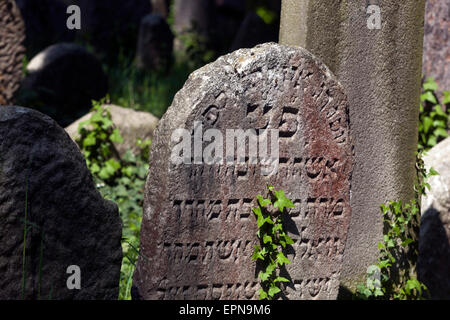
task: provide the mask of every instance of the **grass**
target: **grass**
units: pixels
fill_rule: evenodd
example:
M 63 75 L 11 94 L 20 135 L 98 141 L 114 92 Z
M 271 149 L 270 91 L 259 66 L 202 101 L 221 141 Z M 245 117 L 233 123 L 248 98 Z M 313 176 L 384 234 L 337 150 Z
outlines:
M 104 69 L 109 79 L 109 94 L 111 103 L 128 108 L 149 112 L 160 118 L 165 112 L 172 102 L 174 96 L 182 87 L 193 69 L 188 63 L 175 63 L 168 72 L 146 71 L 137 69 L 135 65 L 134 59 L 121 55 L 117 64 L 113 66 L 104 65 Z

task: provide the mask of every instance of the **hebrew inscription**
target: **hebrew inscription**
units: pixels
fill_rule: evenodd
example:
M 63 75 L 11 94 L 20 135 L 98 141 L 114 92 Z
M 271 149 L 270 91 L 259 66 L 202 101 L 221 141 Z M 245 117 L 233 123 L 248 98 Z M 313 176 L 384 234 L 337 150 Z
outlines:
M 349 132 L 348 103 L 343 89 L 327 68 L 304 49 L 273 44 L 265 44 L 251 49 L 243 49 L 222 57 L 192 74 L 159 124 L 150 157 L 151 164 L 146 187 L 143 223 L 141 234 L 141 253 L 134 276 L 134 298 L 147 299 L 258 299 L 258 266 L 251 258 L 254 247 L 258 243 L 256 222 L 252 210 L 257 204 L 256 195 L 261 194 L 265 196 L 267 183 L 283 190 L 295 205 L 285 213 L 285 226 L 294 242 L 285 253 L 292 262 L 281 274 L 291 280 L 283 289 L 280 299 L 336 299 L 338 292 L 340 271 L 351 213 L 350 202 L 351 175 L 353 168 L 353 146 Z

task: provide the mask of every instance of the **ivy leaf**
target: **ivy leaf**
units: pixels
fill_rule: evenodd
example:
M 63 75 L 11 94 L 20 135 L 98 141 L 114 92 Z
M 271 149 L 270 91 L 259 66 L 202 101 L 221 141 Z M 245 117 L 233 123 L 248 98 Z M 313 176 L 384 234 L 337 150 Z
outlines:
M 119 143 L 123 143 L 123 139 L 121 135 L 119 130 L 118 129 L 114 129 L 112 134 L 110 135 L 110 139 L 112 142 Z
M 290 280 L 286 278 L 279 276 L 273 281 L 276 282 L 290 282 Z
M 431 77 L 429 77 L 424 81 L 423 88 L 426 92 L 427 90 L 432 91 L 436 91 L 438 90 L 438 86 L 434 79 Z
M 259 298 L 260 300 L 267 299 L 268 297 L 268 295 L 266 291 L 261 288 L 259 291 Z
M 287 264 L 291 264 L 291 261 L 287 258 L 286 258 L 284 254 L 280 251 L 281 252 L 278 252 L 276 261 L 277 261 L 279 265 Z
M 272 297 L 276 294 L 280 292 L 281 290 L 277 287 L 275 285 L 271 287 L 270 286 L 268 293 L 269 296 Z
M 269 235 L 265 234 L 263 238 L 263 242 L 264 244 L 268 243 L 272 243 L 272 237 Z
M 276 196 L 277 200 L 276 202 L 275 200 L 274 207 L 279 209 L 282 214 L 283 212 L 285 207 L 294 207 L 294 205 L 285 195 L 283 190 L 278 191 L 274 190 L 275 198 Z
M 258 195 L 257 198 L 259 203 L 261 207 L 264 207 L 270 204 L 271 204 L 271 200 L 270 199 L 266 199 L 264 198 L 260 195 Z

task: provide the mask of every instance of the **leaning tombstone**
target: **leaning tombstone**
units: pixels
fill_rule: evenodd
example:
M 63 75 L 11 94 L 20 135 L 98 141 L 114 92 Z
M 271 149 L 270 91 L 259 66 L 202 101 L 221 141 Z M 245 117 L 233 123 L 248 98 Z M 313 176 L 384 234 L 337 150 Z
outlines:
M 55 300 L 118 299 L 122 253 L 121 244 L 121 220 L 115 203 L 103 199 L 95 186 L 84 159 L 77 147 L 65 131 L 50 118 L 36 111 L 27 108 L 7 106 L 0 108 L 0 222 L 0 299 Z
M 135 299 L 257 299 L 259 286 L 255 261 L 251 259 L 254 247 L 258 242 L 256 220 L 251 209 L 257 207 L 257 195 L 266 195 L 268 183 L 284 191 L 294 204 L 286 216 L 286 228 L 295 243 L 285 251 L 292 264 L 287 266 L 285 275 L 291 282 L 283 289 L 282 297 L 289 299 L 333 299 L 337 298 L 342 260 L 351 213 L 350 205 L 353 158 L 352 140 L 349 133 L 348 103 L 342 87 L 324 64 L 302 48 L 269 43 L 250 49 L 243 49 L 222 57 L 192 74 L 158 125 L 151 153 L 151 165 L 146 187 L 140 255 L 134 275 L 132 294 Z
M 22 61 L 25 55 L 25 49 L 23 45 L 25 38 L 25 26 L 19 10 L 14 0 L 0 0 L 0 105 L 6 105 L 12 102 L 13 97 L 19 86 L 23 76 L 22 71 Z

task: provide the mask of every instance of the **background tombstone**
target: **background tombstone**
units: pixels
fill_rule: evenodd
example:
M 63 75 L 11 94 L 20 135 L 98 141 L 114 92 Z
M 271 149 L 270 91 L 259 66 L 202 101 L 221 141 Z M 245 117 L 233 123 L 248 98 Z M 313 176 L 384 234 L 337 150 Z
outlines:
M 174 36 L 169 26 L 164 18 L 158 14 L 149 14 L 144 17 L 141 22 L 138 41 L 136 63 L 139 68 L 150 70 L 167 70 L 171 65 L 173 58 L 172 52 L 173 50 L 173 42 Z
M 450 263 L 450 158 L 450 138 L 447 138 L 431 149 L 424 158 L 424 163 L 429 171 L 430 166 L 440 174 L 429 178 L 430 189 L 425 197 L 423 197 L 421 206 L 422 214 L 420 231 L 419 252 L 419 256 L 417 268 L 419 280 L 425 283 L 431 295 L 432 299 L 450 299 L 450 281 L 449 277 Z
M 28 75 L 24 81 L 20 92 L 30 99 L 26 104 L 31 105 L 53 118 L 62 126 L 68 125 L 89 111 L 92 106 L 92 100 L 99 100 L 106 95 L 108 87 L 108 81 L 100 63 L 97 58 L 83 47 L 72 43 L 60 43 L 49 47 L 34 57 L 27 66 Z
M 121 240 L 121 222 L 116 204 L 103 199 L 94 184 L 83 157 L 77 147 L 64 130 L 48 117 L 36 111 L 20 107 L 2 107 L 0 111 L 0 221 L 0 299 L 117 299 L 122 255 Z M 80 266 L 81 275 L 81 290 L 69 290 L 65 284 L 71 274 L 65 273 L 70 265 Z M 26 253 L 24 265 L 22 256 L 24 244 Z M 25 287 L 22 286 L 22 277 L 25 277 Z M 24 235 L 25 226 L 27 230 L 24 242 Z
M 383 227 L 380 204 L 390 200 L 408 202 L 414 198 L 415 156 L 417 148 L 420 83 L 421 79 L 424 13 L 424 0 L 410 0 L 406 1 L 382 0 L 337 1 L 283 0 L 279 43 L 303 46 L 323 61 L 335 74 L 344 87 L 349 99 L 352 133 L 355 143 L 355 168 L 352 181 L 352 216 L 341 281 L 345 286 L 354 289 L 357 283 L 363 280 L 368 266 L 376 261 L 378 254 L 377 243 L 382 239 Z M 381 29 L 368 29 L 371 15 L 366 12 L 370 3 L 380 8 Z
M 192 74 L 158 125 L 152 147 L 151 156 L 152 162 L 146 186 L 143 224 L 141 234 L 141 253 L 134 275 L 133 298 L 149 299 L 255 299 L 258 295 L 257 271 L 251 257 L 256 239 L 256 222 L 251 208 L 256 206 L 256 195 L 265 194 L 267 183 L 283 190 L 296 206 L 290 210 L 286 226 L 295 242 L 286 253 L 294 264 L 288 266 L 286 275 L 293 282 L 284 292 L 287 299 L 336 299 L 338 292 L 340 270 L 350 217 L 350 183 L 353 164 L 352 144 L 349 132 L 348 105 L 343 89 L 325 66 L 304 49 L 273 44 L 265 44 L 251 49 L 243 49 L 222 57 Z M 251 164 L 249 152 L 244 164 L 174 164 L 170 159 L 176 141 L 170 142 L 174 130 L 185 127 L 190 134 L 201 123 L 204 131 L 215 128 L 223 134 L 225 144 L 227 129 L 268 129 L 279 130 L 279 136 L 271 136 L 270 149 L 278 164 L 269 176 L 264 176 L 261 156 L 256 164 Z M 279 145 L 279 154 L 273 152 L 275 145 Z M 260 140 L 259 146 L 260 152 L 264 145 Z M 210 143 L 203 142 L 203 149 Z M 184 155 L 190 161 L 192 156 Z
M 19 87 L 22 79 L 22 61 L 25 54 L 25 49 L 23 45 L 23 42 L 25 38 L 25 26 L 20 13 L 16 5 L 14 0 L 0 0 L 0 105 L 6 105 L 11 103 L 14 94 Z
M 193 36 L 196 41 L 203 41 L 207 43 L 210 41 L 209 34 L 209 30 L 213 22 L 212 17 L 215 7 L 212 0 L 174 0 L 174 24 L 173 26 L 175 34 L 175 39 L 174 46 L 176 50 L 185 50 L 183 37 L 191 37 Z
M 437 82 L 439 89 L 438 95 L 440 100 L 442 97 L 442 90 L 450 90 L 450 6 L 450 2 L 447 0 L 427 0 L 425 16 L 423 59 L 423 74 L 427 77 L 433 77 Z

